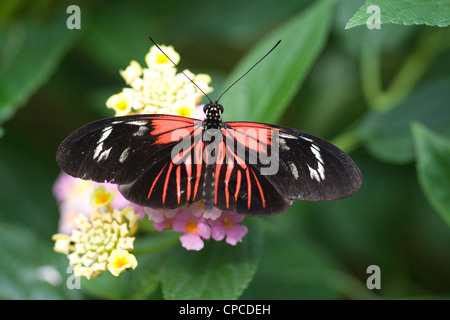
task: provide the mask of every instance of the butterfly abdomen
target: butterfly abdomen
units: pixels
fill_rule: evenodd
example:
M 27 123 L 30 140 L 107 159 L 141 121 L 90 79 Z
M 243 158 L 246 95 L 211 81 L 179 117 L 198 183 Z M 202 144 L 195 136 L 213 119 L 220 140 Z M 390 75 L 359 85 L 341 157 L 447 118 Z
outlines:
M 205 168 L 203 184 L 203 201 L 205 208 L 206 211 L 211 211 L 214 205 L 215 191 L 215 165 L 213 164 L 207 164 Z

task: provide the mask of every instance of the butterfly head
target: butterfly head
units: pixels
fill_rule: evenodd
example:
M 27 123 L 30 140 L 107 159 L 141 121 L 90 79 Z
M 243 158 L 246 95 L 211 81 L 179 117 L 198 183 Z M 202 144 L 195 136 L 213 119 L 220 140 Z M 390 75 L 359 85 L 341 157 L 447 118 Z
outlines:
M 204 127 L 207 129 L 216 129 L 220 128 L 222 122 L 221 118 L 221 114 L 222 114 L 224 110 L 222 105 L 221 105 L 216 102 L 217 103 L 212 103 L 206 104 L 203 108 L 204 113 L 206 114 L 206 118 L 204 121 Z
M 211 112 L 215 112 L 219 111 L 221 115 L 222 114 L 224 110 L 222 105 L 216 102 L 214 103 L 205 104 L 203 108 L 203 112 L 207 115 Z

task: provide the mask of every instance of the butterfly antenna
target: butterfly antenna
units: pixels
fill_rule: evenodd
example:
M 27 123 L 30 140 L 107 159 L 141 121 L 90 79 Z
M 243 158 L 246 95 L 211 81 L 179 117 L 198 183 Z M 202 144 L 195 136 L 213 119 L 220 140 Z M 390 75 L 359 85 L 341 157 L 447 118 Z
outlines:
M 257 65 L 265 58 L 278 46 L 281 41 L 280 39 L 274 46 L 272 49 L 271 49 L 257 62 L 246 72 L 233 83 L 220 95 L 216 102 L 217 103 L 224 94 L 239 81 L 245 76 Z
M 181 72 L 184 76 L 200 90 L 209 101 L 211 105 L 212 104 L 212 100 L 209 97 L 194 81 L 187 75 L 183 72 Z M 160 50 L 175 67 L 177 67 L 177 64 L 167 55 L 153 39 L 149 36 L 149 38 L 154 45 Z

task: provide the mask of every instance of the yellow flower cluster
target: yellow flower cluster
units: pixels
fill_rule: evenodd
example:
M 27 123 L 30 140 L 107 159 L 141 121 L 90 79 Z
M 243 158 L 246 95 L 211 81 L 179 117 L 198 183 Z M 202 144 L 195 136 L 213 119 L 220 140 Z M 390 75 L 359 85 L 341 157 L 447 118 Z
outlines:
M 88 218 L 80 213 L 75 220 L 76 228 L 70 236 L 63 234 L 57 234 L 52 237 L 55 242 L 54 250 L 67 255 L 69 260 L 69 264 L 74 266 L 74 276 L 83 276 L 89 279 L 96 277 L 107 269 L 114 275 L 117 276 L 126 269 L 130 268 L 135 269 L 137 265 L 136 258 L 129 251 L 133 250 L 134 237 L 132 237 L 137 230 L 139 214 L 135 214 L 132 207 L 128 207 L 122 210 L 114 209 L 113 211 L 109 206 L 110 200 L 114 196 L 104 191 L 103 187 L 99 187 L 93 194 L 93 202 L 99 204 L 96 211 L 92 212 Z
M 203 93 L 181 73 L 177 73 L 176 67 L 156 46 L 152 46 L 145 59 L 148 68 L 142 68 L 139 63 L 135 61 L 131 61 L 129 66 L 124 70 L 119 72 L 129 87 L 125 88 L 121 92 L 110 97 L 106 103 L 107 107 L 112 109 L 116 112 L 116 116 L 120 116 L 137 113 L 146 113 L 171 114 L 183 116 L 188 116 L 197 118 L 201 117 L 201 111 L 197 106 L 203 97 Z M 209 75 L 203 74 L 195 75 L 186 69 L 184 73 L 198 85 L 206 94 L 213 90 L 209 85 L 211 79 Z M 180 60 L 180 55 L 170 46 L 160 45 L 161 49 L 169 56 L 172 61 L 177 65 Z

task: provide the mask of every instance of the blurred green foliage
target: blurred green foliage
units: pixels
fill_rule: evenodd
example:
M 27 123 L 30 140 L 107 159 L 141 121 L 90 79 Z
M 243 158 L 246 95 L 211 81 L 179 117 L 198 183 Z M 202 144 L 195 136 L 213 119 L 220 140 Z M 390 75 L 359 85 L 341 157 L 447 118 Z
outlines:
M 427 10 L 412 6 L 400 16 L 390 17 L 389 6 L 381 8 L 381 29 L 369 29 L 364 25 L 367 17 L 365 0 L 341 1 L 276 0 L 182 1 L 159 2 L 89 1 L 16 0 L 0 2 L 0 257 L 0 299 L 168 298 L 265 299 L 333 299 L 448 298 L 450 293 L 450 207 L 450 113 L 450 36 L 448 24 L 449 1 L 419 1 Z M 161 43 L 174 46 L 181 56 L 180 68 L 212 75 L 215 98 L 279 39 L 283 42 L 270 57 L 223 97 L 225 119 L 271 122 L 300 129 L 330 140 L 351 154 L 363 173 L 363 187 L 353 198 L 333 202 L 313 203 L 296 202 L 288 212 L 270 217 L 244 219 L 250 230 L 243 243 L 235 247 L 210 241 L 201 252 L 188 252 L 181 248 L 174 233 L 142 233 L 135 242 L 139 268 L 116 278 L 107 273 L 93 280 L 81 282 L 81 289 L 68 289 L 67 257 L 52 252 L 51 235 L 57 231 L 58 209 L 51 187 L 59 172 L 54 157 L 57 146 L 70 132 L 89 121 L 113 115 L 105 106 L 106 99 L 125 86 L 118 72 L 134 59 L 141 63 L 150 46 L 149 35 Z M 381 268 L 381 290 L 370 290 L 366 287 L 367 267 L 376 264 Z M 66 8 L 74 3 L 81 8 L 81 30 L 68 30 Z M 438 27 L 405 24 L 426 24 L 444 26 Z

